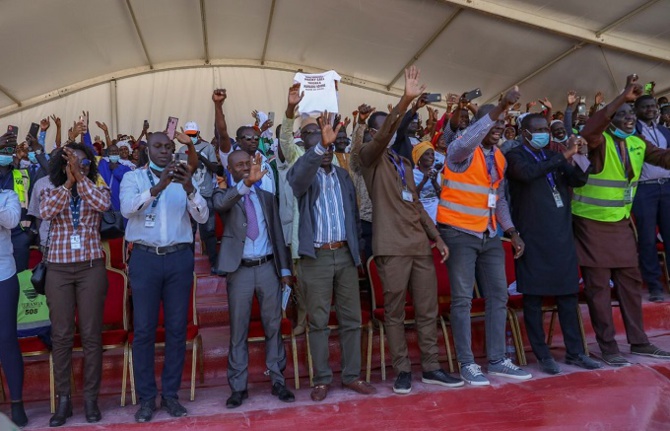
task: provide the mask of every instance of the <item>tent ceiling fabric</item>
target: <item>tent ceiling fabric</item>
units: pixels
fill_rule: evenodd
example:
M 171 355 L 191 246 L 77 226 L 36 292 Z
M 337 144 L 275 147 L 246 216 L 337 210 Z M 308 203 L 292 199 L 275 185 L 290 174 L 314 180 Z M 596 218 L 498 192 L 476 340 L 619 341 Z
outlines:
M 239 66 L 293 70 L 299 67 L 306 71 L 336 69 L 349 82 L 378 91 L 399 92 L 404 79 L 393 80 L 409 61 L 420 67 L 430 92 L 461 93 L 479 86 L 484 94 L 480 102 L 495 100 L 500 92 L 521 81 L 525 101 L 547 96 L 561 109 L 568 88 L 590 96 L 599 88 L 610 99 L 619 91 L 628 73 L 638 73 L 643 81 L 656 81 L 659 92 L 670 92 L 670 0 L 634 0 L 613 2 L 608 0 L 150 0 L 67 0 L 41 1 L 3 0 L 0 4 L 0 23 L 4 61 L 0 62 L 0 115 L 4 115 L 114 79 L 120 79 L 152 71 L 213 66 Z M 206 64 L 202 6 L 211 62 Z M 260 64 L 267 34 L 266 64 Z M 275 3 L 271 27 L 268 34 L 271 5 Z M 602 40 L 602 48 L 592 41 Z M 131 8 L 138 26 L 133 23 Z

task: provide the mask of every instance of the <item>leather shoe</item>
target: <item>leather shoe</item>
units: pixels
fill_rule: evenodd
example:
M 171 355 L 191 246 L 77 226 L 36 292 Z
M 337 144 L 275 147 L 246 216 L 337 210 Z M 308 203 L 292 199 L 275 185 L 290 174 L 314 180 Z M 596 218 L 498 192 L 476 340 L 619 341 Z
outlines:
M 286 386 L 277 382 L 273 385 L 272 390 L 272 395 L 277 396 L 279 400 L 285 402 L 289 403 L 295 401 L 295 396 L 291 391 L 286 388 Z
M 140 409 L 136 412 L 135 417 L 136 422 L 143 423 L 151 421 L 154 412 L 156 409 L 155 400 L 153 398 L 149 400 L 145 400 L 141 401 Z
M 362 380 L 357 380 L 350 383 L 342 383 L 342 387 L 350 389 L 360 394 L 367 395 L 375 394 L 377 392 L 375 387 L 366 382 Z
M 227 408 L 236 408 L 242 405 L 243 401 L 248 398 L 248 393 L 247 389 L 242 391 L 237 391 L 233 392 L 229 398 L 227 399 L 226 404 Z
M 73 416 L 72 409 L 71 399 L 69 394 L 58 394 L 58 401 L 55 414 L 50 418 L 49 425 L 51 427 L 59 427 L 65 424 L 68 418 Z
M 85 418 L 88 423 L 95 423 L 101 421 L 101 413 L 97 404 L 97 400 L 93 399 L 86 399 L 84 404 L 85 410 Z
M 28 424 L 28 419 L 25 411 L 24 406 L 22 401 L 11 401 L 11 419 L 14 424 L 19 427 L 23 427 Z
M 325 399 L 328 393 L 330 386 L 325 384 L 317 384 L 319 385 L 315 385 L 310 395 L 311 399 L 316 402 L 317 402 L 321 401 Z
M 176 398 L 162 398 L 161 403 L 161 407 L 165 409 L 172 417 L 183 417 L 187 415 L 187 410 L 180 404 Z
M 566 356 L 566 364 L 573 365 L 589 370 L 599 369 L 603 367 L 601 363 L 592 359 L 587 355 L 583 353 L 573 356 Z
M 541 369 L 544 373 L 552 375 L 556 375 L 561 373 L 561 369 L 553 358 L 549 357 L 550 358 L 540 359 L 539 364 Z M 565 361 L 569 364 L 569 362 Z

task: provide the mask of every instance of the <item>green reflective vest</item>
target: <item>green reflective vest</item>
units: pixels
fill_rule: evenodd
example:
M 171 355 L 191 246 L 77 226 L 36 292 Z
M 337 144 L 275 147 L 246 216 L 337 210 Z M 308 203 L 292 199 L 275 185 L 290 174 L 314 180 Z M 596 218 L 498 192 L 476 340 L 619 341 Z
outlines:
M 605 154 L 604 167 L 599 174 L 590 174 L 586 185 L 574 189 L 572 204 L 572 211 L 574 215 L 598 221 L 609 222 L 615 222 L 630 217 L 633 200 L 644 161 L 646 146 L 645 142 L 636 136 L 628 137 L 625 141 L 628 152 L 628 158 L 633 170 L 634 176 L 630 182 L 627 177 L 625 168 L 619 156 L 616 144 L 608 131 L 603 134 L 605 141 Z
M 35 290 L 30 280 L 32 275 L 32 270 L 26 270 L 17 274 L 19 281 L 20 289 L 17 314 L 17 328 L 20 336 L 32 335 L 31 331 L 36 329 L 50 326 L 49 311 L 45 295 L 39 295 Z

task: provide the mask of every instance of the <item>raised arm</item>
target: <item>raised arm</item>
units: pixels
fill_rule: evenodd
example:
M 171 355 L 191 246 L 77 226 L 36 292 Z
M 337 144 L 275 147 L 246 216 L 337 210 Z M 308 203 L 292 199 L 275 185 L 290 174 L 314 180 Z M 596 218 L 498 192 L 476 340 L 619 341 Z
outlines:
M 294 142 L 293 129 L 295 116 L 300 102 L 304 96 L 304 92 L 300 93 L 300 83 L 295 83 L 289 89 L 287 99 L 287 105 L 284 119 L 281 126 L 279 140 L 282 155 L 286 163 L 290 166 L 300 157 L 298 149 Z
M 360 173 L 360 151 L 363 144 L 364 135 L 366 127 L 366 122 L 369 117 L 376 109 L 366 104 L 363 104 L 358 107 L 357 114 L 354 118 L 355 123 L 352 136 L 352 143 L 350 153 L 349 169 L 353 173 Z
M 56 125 L 56 129 L 55 144 L 56 148 L 60 148 L 61 144 L 61 133 L 62 127 L 61 120 L 60 118 L 55 116 L 55 115 L 50 116 L 53 120 L 55 125 Z
M 230 152 L 232 146 L 225 118 L 222 107 L 227 97 L 226 89 L 215 89 L 212 95 L 212 99 L 215 109 L 215 129 L 218 135 L 220 151 L 225 154 Z

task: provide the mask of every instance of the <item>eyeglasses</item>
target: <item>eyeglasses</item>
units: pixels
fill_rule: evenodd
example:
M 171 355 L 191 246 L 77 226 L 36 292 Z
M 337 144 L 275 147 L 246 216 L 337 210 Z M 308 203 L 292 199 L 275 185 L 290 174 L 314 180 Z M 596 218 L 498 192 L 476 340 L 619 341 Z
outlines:
M 15 147 L 13 146 L 7 146 L 7 147 L 0 149 L 0 154 L 7 155 L 13 155 L 15 152 Z
M 90 159 L 83 159 L 79 161 L 80 166 L 83 167 L 89 167 L 91 164 L 92 163 Z
M 255 135 L 245 135 L 237 138 L 238 140 L 255 141 L 259 141 L 259 136 Z

